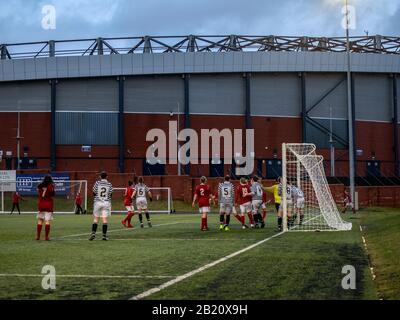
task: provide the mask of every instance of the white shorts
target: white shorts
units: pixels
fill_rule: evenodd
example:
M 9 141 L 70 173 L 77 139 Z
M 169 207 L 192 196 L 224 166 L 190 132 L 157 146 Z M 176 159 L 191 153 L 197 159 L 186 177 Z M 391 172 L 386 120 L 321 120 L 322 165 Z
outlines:
M 129 212 L 134 212 L 134 206 L 132 205 L 130 206 L 125 206 L 126 210 Z
M 110 216 L 111 214 L 111 203 L 107 201 L 97 201 L 94 203 L 93 214 L 96 217 L 100 217 L 105 218 Z
M 225 213 L 227 214 L 234 213 L 235 215 L 236 211 L 236 210 L 233 204 L 230 204 L 220 203 L 220 213 Z
M 38 212 L 37 217 L 37 219 L 46 220 L 44 221 L 49 221 L 53 220 L 53 213 L 51 212 Z
M 266 208 L 266 204 L 264 203 L 262 203 L 261 207 L 264 211 Z
M 353 203 L 351 202 L 345 202 L 344 205 L 346 208 L 349 207 L 353 209 Z
M 293 204 L 292 200 L 288 201 L 290 200 L 287 200 L 287 209 L 292 209 L 293 205 Z M 283 211 L 283 203 L 281 203 L 279 207 L 279 210 L 282 211 Z
M 209 213 L 210 211 L 210 207 L 200 207 L 199 210 L 200 213 Z
M 252 209 L 253 213 L 257 213 L 258 211 L 261 207 L 263 203 L 262 200 L 253 200 L 252 203 Z
M 137 198 L 136 203 L 138 211 L 139 209 L 142 210 L 146 210 L 148 208 L 147 199 L 145 198 Z
M 296 202 L 296 208 L 299 209 L 303 209 L 305 205 L 305 199 L 303 198 L 298 198 Z
M 251 202 L 246 202 L 248 203 L 241 204 L 240 207 L 240 211 L 243 215 L 243 213 L 247 213 L 252 211 L 252 206 Z

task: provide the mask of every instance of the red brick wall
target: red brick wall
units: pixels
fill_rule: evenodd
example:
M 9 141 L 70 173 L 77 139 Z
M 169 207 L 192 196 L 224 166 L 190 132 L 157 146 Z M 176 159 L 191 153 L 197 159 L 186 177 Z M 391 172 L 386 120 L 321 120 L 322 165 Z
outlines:
M 146 141 L 146 133 L 153 128 L 159 128 L 168 133 L 168 121 L 177 119 L 177 115 L 171 116 L 167 114 L 127 114 L 125 116 L 125 164 L 126 172 L 133 172 L 138 175 L 142 175 L 143 160 L 138 158 L 145 158 L 146 150 L 152 143 Z M 358 157 L 357 172 L 360 176 L 365 174 L 365 160 L 371 160 L 372 152 L 375 152 L 375 159 L 381 161 L 381 170 L 384 175 L 389 175 L 394 171 L 393 158 L 394 160 L 393 149 L 392 125 L 388 123 L 357 121 L 356 134 L 356 149 L 363 149 L 363 155 Z M 277 149 L 279 159 L 281 156 L 281 142 L 300 142 L 302 138 L 301 118 L 265 117 L 258 117 L 252 116 L 252 125 L 255 130 L 255 146 L 257 158 L 273 158 L 273 150 Z M 96 171 L 104 169 L 110 172 L 118 172 L 118 146 L 92 146 L 91 159 L 88 153 L 81 153 L 80 146 L 57 146 L 57 171 Z M 38 168 L 49 169 L 50 160 L 50 113 L 41 112 L 33 113 L 21 113 L 21 134 L 24 138 L 21 142 L 21 155 L 23 146 L 29 146 L 29 156 L 43 159 L 38 159 Z M 199 115 L 190 115 L 190 126 L 199 133 L 202 128 L 210 129 L 215 128 L 221 130 L 225 128 L 245 129 L 245 116 Z M 0 149 L 4 151 L 12 150 L 14 157 L 16 154 L 16 143 L 17 113 L 7 113 L 0 113 Z M 348 174 L 347 150 L 336 150 L 336 174 L 341 177 Z M 191 165 L 191 174 L 196 176 L 209 175 L 209 165 Z M 316 151 L 323 155 L 326 162 L 326 172 L 329 173 L 329 150 L 324 149 Z M 172 175 L 177 173 L 177 165 L 170 164 L 166 166 L 166 174 Z M 180 128 L 184 129 L 184 116 L 180 115 Z M 231 166 L 225 165 L 225 172 L 229 172 Z M 2 170 L 5 166 L 5 162 L 0 164 Z M 130 150 L 130 155 L 126 150 Z

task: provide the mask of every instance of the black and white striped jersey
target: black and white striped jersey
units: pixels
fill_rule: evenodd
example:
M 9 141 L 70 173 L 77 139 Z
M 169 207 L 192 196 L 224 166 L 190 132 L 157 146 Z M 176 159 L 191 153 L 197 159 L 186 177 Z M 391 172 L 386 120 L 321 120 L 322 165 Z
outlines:
M 139 183 L 135 185 L 136 194 L 136 198 L 146 198 L 149 191 L 148 185 Z
M 251 188 L 250 189 L 253 195 L 252 196 L 252 200 L 262 200 L 263 192 L 263 188 L 261 184 L 257 182 L 254 182 L 251 186 Z
M 224 182 L 219 184 L 218 189 L 218 199 L 219 203 L 228 204 L 234 204 L 234 198 L 235 190 L 234 186 L 231 182 L 225 181 Z
M 112 184 L 105 179 L 101 179 L 101 180 L 96 181 L 93 187 L 94 199 L 95 203 L 97 201 L 106 201 L 110 202 L 112 197 L 113 189 Z
M 292 189 L 294 198 L 304 198 L 304 194 L 303 191 L 299 188 L 295 186 L 293 186 Z

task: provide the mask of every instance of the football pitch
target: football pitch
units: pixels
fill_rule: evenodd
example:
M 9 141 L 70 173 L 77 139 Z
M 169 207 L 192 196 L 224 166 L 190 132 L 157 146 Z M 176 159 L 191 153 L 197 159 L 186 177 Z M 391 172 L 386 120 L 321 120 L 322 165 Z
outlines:
M 125 229 L 121 224 L 122 215 L 112 215 L 109 225 L 109 241 L 102 241 L 100 232 L 94 242 L 87 241 L 92 221 L 91 215 L 57 215 L 53 223 L 50 242 L 34 240 L 36 220 L 33 215 L 0 215 L 0 299 L 224 299 L 257 300 L 270 299 L 400 299 L 399 263 L 400 249 L 396 245 L 399 241 L 400 214 L 398 209 L 367 208 L 356 215 L 347 214 L 344 218 L 354 224 L 351 232 L 291 232 L 282 234 L 276 231 L 276 218 L 270 206 L 265 229 L 242 229 L 232 216 L 231 231 L 220 231 L 217 213 L 209 214 L 209 232 L 200 232 L 200 216 L 196 214 L 152 214 L 153 228 L 139 228 L 135 214 L 133 229 Z M 54 266 L 56 273 L 56 288 L 48 290 L 42 289 L 42 268 L 46 265 Z M 342 268 L 347 265 L 354 266 L 356 273 L 356 289 L 342 289 Z M 364 250 L 363 236 L 366 240 L 368 251 Z M 372 281 L 371 262 L 376 279 Z

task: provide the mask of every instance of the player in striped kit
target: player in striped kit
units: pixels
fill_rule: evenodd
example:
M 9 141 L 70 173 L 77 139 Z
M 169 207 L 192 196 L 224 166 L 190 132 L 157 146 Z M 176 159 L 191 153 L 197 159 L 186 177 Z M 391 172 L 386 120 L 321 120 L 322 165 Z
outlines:
M 108 218 L 111 214 L 111 201 L 113 190 L 112 184 L 107 180 L 107 173 L 103 171 L 100 175 L 100 180 L 96 181 L 93 187 L 94 202 L 93 211 L 94 218 L 92 226 L 92 231 L 89 240 L 91 241 L 95 239 L 98 223 L 101 216 L 103 224 L 102 227 L 102 240 L 108 241 L 107 231 L 108 225 Z
M 135 190 L 133 186 L 133 181 L 129 180 L 127 188 L 125 189 L 124 198 L 124 205 L 127 211 L 127 215 L 126 216 L 121 222 L 124 226 L 125 227 L 129 228 L 133 228 L 132 223 L 131 225 L 131 220 L 134 215 L 134 208 L 133 204 L 134 192 Z
M 236 214 L 236 210 L 234 206 L 235 190 L 234 185 L 230 181 L 230 176 L 228 175 L 224 177 L 224 182 L 219 184 L 218 189 L 218 200 L 220 207 L 219 214 L 220 212 L 220 230 L 229 231 L 230 215 L 232 213 Z
M 292 190 L 295 211 L 294 214 L 294 220 L 296 220 L 298 215 L 299 217 L 299 224 L 301 225 L 303 222 L 304 216 L 304 212 L 305 200 L 303 191 L 298 187 L 294 186 L 293 185 Z
M 251 180 L 251 189 L 250 187 L 252 198 L 252 211 L 255 224 L 255 227 L 257 228 L 261 227 L 262 228 L 266 227 L 264 222 L 260 210 L 261 212 L 263 201 L 263 186 L 259 183 L 259 179 L 258 176 L 254 176 Z
M 288 183 L 286 187 L 286 193 L 287 213 L 287 226 L 290 227 L 293 225 L 292 209 L 293 207 L 292 190 L 293 186 Z M 282 183 L 279 183 L 278 192 L 279 196 L 282 197 L 283 193 L 283 187 Z M 283 200 L 280 205 L 278 216 L 279 214 L 281 218 L 282 216 L 283 218 Z M 282 228 L 279 228 L 279 231 L 282 231 Z
M 138 184 L 135 185 L 135 190 L 132 196 L 136 196 L 136 202 L 139 218 L 139 222 L 142 229 L 144 227 L 143 220 L 142 212 L 145 212 L 146 220 L 147 218 L 148 227 L 152 227 L 150 216 L 148 209 L 148 205 L 147 198 L 147 196 L 151 202 L 152 200 L 152 195 L 148 187 L 144 182 L 144 178 L 142 176 L 138 178 Z

